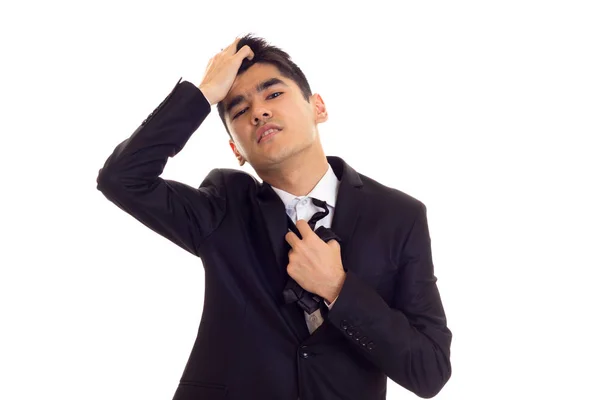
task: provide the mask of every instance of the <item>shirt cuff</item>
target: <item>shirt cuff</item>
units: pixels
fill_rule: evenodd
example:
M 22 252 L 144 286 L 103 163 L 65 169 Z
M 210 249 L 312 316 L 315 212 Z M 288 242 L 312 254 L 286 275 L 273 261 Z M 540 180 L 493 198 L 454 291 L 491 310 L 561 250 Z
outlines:
M 339 298 L 339 294 L 332 302 L 328 304 L 328 301 L 326 300 L 324 300 L 325 303 L 328 308 L 331 309 L 336 300 Z

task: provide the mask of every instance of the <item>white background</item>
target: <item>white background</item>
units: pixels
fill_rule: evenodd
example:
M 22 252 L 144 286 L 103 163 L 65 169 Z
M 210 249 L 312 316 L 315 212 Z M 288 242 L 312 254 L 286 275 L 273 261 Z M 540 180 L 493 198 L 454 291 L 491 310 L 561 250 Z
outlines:
M 158 235 L 116 207 L 96 189 L 96 175 L 116 145 L 128 137 L 170 91 L 180 77 L 199 85 L 209 58 L 239 35 L 252 32 L 287 51 L 307 76 L 314 92 L 322 94 L 331 118 L 319 128 L 326 154 L 341 156 L 359 172 L 420 199 L 427 205 L 436 276 L 453 338 L 452 349 L 453 376 L 436 399 L 599 399 L 598 273 L 599 257 L 600 15 L 595 1 L 512 1 L 328 2 L 322 1 L 120 2 L 38 2 L 3 4 L 0 14 L 1 52 L 1 172 L 2 250 L 0 254 L 0 399 L 171 399 L 192 347 L 203 308 L 204 274 L 200 260 Z M 178 156 L 170 159 L 162 176 L 198 186 L 212 167 L 239 168 L 215 108 Z M 388 384 L 388 399 L 417 398 L 391 380 Z M 254 174 L 248 163 L 240 169 Z

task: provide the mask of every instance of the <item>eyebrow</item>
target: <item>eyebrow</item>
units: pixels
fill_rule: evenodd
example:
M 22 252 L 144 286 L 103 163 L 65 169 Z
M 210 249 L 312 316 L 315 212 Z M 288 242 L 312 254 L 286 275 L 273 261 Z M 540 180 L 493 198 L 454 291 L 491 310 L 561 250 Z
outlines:
M 280 79 L 278 78 L 271 78 L 259 83 L 255 88 L 257 92 L 261 92 L 274 85 L 281 84 L 287 87 L 289 86 Z M 243 95 L 236 95 L 229 103 L 226 108 L 226 113 L 229 113 L 234 107 L 246 99 Z

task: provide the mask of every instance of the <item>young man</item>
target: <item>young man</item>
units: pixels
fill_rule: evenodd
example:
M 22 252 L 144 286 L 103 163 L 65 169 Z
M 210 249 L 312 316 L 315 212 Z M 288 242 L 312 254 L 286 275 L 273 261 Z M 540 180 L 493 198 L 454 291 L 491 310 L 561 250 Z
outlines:
M 205 269 L 206 299 L 197 338 L 175 394 L 174 400 L 244 399 L 279 400 L 386 399 L 387 377 L 421 397 L 430 398 L 439 392 L 451 376 L 450 351 L 451 339 L 434 274 L 425 205 L 409 195 L 383 185 L 355 171 L 339 157 L 325 156 L 319 137 L 318 124 L 327 121 L 327 110 L 320 95 L 313 94 L 303 73 L 285 52 L 256 37 L 248 36 L 236 40 L 211 59 L 202 82 L 197 86 L 182 80 L 129 138 L 118 145 L 98 174 L 98 189 L 112 202 L 156 232 L 201 258 Z M 249 162 L 263 182 L 237 169 L 212 169 L 198 189 L 179 182 L 159 178 L 169 157 L 175 156 L 208 115 L 215 103 L 230 138 L 229 144 L 240 165 Z

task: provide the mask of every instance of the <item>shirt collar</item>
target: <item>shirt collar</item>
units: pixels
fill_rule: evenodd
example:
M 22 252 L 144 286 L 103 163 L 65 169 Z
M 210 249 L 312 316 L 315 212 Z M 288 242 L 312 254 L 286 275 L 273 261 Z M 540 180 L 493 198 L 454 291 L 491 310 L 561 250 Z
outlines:
M 303 199 L 304 197 L 316 198 L 325 202 L 332 207 L 335 207 L 335 204 L 339 187 L 339 182 L 330 164 L 328 164 L 328 170 L 308 195 L 304 196 L 297 196 L 278 188 L 272 186 L 272 188 L 280 197 L 286 207 L 287 207 L 297 198 Z

